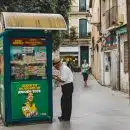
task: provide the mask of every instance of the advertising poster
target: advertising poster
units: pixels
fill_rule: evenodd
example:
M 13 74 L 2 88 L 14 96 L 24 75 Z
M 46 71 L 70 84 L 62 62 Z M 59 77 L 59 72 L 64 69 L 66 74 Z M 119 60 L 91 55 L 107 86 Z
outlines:
M 14 80 L 27 80 L 31 79 L 29 80 L 35 79 L 33 80 L 40 79 L 46 79 L 46 59 L 47 61 L 46 56 L 46 47 L 42 46 L 30 47 L 14 46 L 11 46 L 11 79 Z
M 11 40 L 10 52 L 11 62 L 10 60 L 11 70 L 11 93 L 12 113 L 12 117 L 13 119 L 28 118 L 43 117 L 47 116 L 48 118 L 48 86 L 46 70 L 47 62 L 47 55 L 46 50 L 45 41 L 40 39 L 30 39 L 24 38 L 22 39 L 15 39 Z
M 12 82 L 11 86 L 12 104 L 11 103 L 12 109 L 12 117 L 13 119 L 28 118 L 32 118 L 39 117 L 48 116 L 48 87 L 47 80 L 39 80 L 37 81 L 28 81 Z

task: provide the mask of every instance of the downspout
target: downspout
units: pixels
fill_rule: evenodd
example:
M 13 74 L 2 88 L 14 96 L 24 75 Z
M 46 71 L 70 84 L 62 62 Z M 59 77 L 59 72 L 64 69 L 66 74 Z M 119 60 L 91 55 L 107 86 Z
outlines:
M 101 4 L 101 0 L 100 1 L 100 34 L 102 29 L 102 23 L 101 25 L 102 21 L 101 17 L 102 19 L 101 15 L 102 17 L 102 13 L 101 10 L 102 12 L 101 8 L 102 8 Z
M 126 0 L 127 10 L 127 25 L 128 37 L 127 41 L 128 39 L 128 67 L 129 81 L 129 104 L 130 102 L 130 1 L 128 0 Z
M 110 17 L 110 0 L 109 1 L 109 11 L 108 9 L 109 13 L 109 28 L 111 24 Z
M 99 12 L 100 10 L 100 24 L 99 37 L 102 33 L 102 5 L 101 0 L 99 0 L 100 4 L 99 2 L 100 6 L 99 8 L 100 8 Z M 101 50 L 100 48 L 99 51 L 99 58 L 100 56 L 99 64 L 100 62 L 99 67 L 99 72 L 100 70 L 99 74 L 100 72 L 99 79 L 102 84 L 102 73 L 101 68 L 102 64 L 101 66 L 102 62 L 101 61 L 102 57 L 101 54 Z M 102 42 L 102 41 L 103 40 L 99 41 Z M 100 47 L 101 48 L 101 44 Z
M 118 73 L 117 72 L 118 76 L 117 74 L 118 79 L 117 82 L 118 80 L 117 85 L 119 92 L 121 89 L 120 83 L 121 85 L 120 76 L 121 76 L 120 73 L 120 35 L 118 33 L 118 71 L 117 69 Z

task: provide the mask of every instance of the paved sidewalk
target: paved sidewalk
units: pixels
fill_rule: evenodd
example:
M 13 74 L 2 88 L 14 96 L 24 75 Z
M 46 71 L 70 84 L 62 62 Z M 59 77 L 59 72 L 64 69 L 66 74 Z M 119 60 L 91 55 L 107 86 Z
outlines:
M 127 100 L 127 95 L 119 92 L 115 92 L 113 91 L 109 88 L 101 86 L 94 80 L 92 76 L 89 77 L 88 86 L 90 87 L 86 88 L 84 87 L 82 77 L 81 75 L 77 73 L 74 77 L 75 77 L 74 84 L 75 87 L 73 97 L 73 109 L 71 122 L 59 122 L 57 118 L 60 114 L 60 99 L 61 93 L 60 88 L 57 88 L 54 92 L 54 122 L 51 124 L 35 124 L 16 126 L 12 126 L 8 127 L 0 126 L 0 130 L 51 130 L 130 130 L 130 106 L 128 98 Z

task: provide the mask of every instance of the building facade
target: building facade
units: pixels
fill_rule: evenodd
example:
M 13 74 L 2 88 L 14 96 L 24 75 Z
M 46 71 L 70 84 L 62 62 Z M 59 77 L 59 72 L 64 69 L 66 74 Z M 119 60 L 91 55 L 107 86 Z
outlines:
M 100 60 L 101 62 L 100 57 L 101 59 L 100 55 L 101 49 L 100 44 L 102 43 L 99 41 L 100 27 L 100 5 L 99 0 L 92 1 L 90 0 L 89 3 L 89 7 L 91 8 L 90 11 L 92 15 L 91 19 L 90 20 L 90 21 L 92 25 L 92 31 L 91 36 L 92 34 L 91 41 L 91 61 L 92 71 L 95 78 L 96 78 L 99 82 L 101 73 L 100 66 Z
M 91 8 L 92 12 L 92 16 L 91 20 L 92 26 L 92 46 L 93 54 L 92 59 L 93 73 L 99 82 L 103 85 L 109 86 L 113 89 L 121 90 L 127 92 L 128 92 L 128 83 L 129 85 L 128 78 L 128 50 L 127 35 L 126 23 L 127 24 L 126 18 L 127 20 L 126 13 L 126 1 L 118 0 L 90 0 L 89 3 L 89 7 Z
M 80 66 L 83 60 L 85 59 L 89 62 L 87 63 L 91 63 L 90 60 L 91 60 L 90 56 L 91 52 L 90 45 L 91 33 L 91 26 L 88 22 L 88 18 L 90 14 L 89 11 L 88 5 L 88 1 L 86 0 L 74 0 L 72 3 L 72 5 L 69 20 L 69 34 L 72 27 L 76 28 L 75 29 L 77 39 L 72 42 L 69 41 L 69 39 L 65 39 L 63 44 L 61 45 L 60 49 L 60 53 L 61 57 L 74 57 L 72 58 L 77 60 L 78 67 L 79 66 Z

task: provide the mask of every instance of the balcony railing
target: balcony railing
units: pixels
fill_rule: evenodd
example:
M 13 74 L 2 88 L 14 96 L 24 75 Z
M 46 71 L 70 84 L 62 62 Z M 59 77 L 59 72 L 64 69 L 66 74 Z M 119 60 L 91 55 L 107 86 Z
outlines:
M 85 33 L 79 33 L 79 38 L 85 39 L 83 38 L 88 38 L 88 35 Z
M 91 37 L 91 32 L 87 32 L 89 33 L 76 33 L 74 37 L 77 39 L 90 39 Z M 69 34 L 65 36 L 65 39 L 68 39 L 70 34 Z
M 79 7 L 79 12 L 86 12 L 87 8 L 86 10 L 86 7 Z
M 106 25 L 106 29 L 113 26 L 115 22 L 116 23 L 117 23 L 118 17 L 118 6 L 113 6 L 113 7 L 106 11 L 104 15 L 105 15 Z

